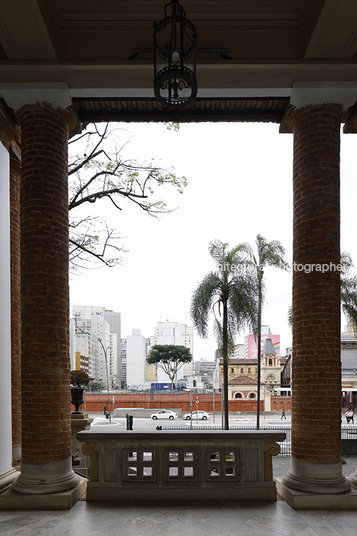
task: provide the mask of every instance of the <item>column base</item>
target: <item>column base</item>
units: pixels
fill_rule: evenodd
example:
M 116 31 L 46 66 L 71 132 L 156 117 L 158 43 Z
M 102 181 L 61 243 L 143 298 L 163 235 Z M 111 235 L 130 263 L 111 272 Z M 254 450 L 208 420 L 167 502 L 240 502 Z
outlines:
M 16 469 L 12 468 L 0 474 L 0 493 L 10 486 L 15 479 L 20 475 L 20 472 L 15 470 Z
M 71 463 L 71 459 L 66 459 L 53 462 L 36 462 L 22 461 L 21 466 L 21 475 L 13 482 L 12 486 L 13 490 L 19 493 L 29 495 L 40 495 L 61 492 L 75 488 L 81 478 L 72 471 Z
M 342 473 L 341 459 L 336 459 L 318 462 L 314 462 L 292 458 L 290 469 L 282 478 L 282 482 L 286 487 L 290 489 L 309 493 L 325 495 L 332 495 L 342 493 L 348 493 L 351 489 L 351 483 Z
M 83 496 L 86 491 L 87 483 L 87 479 L 79 477 L 79 481 L 75 487 L 69 490 L 57 493 L 32 495 L 26 495 L 17 492 L 10 488 L 0 495 L 0 510 L 32 510 L 36 511 L 43 510 L 70 510 L 76 502 Z
M 349 477 L 348 477 L 351 482 L 352 486 L 352 490 L 353 489 L 357 491 L 357 471 L 355 471 L 355 472 L 349 475 Z
M 281 478 L 276 478 L 277 490 L 279 494 L 291 507 L 297 510 L 357 510 L 357 491 L 353 489 L 346 493 L 339 493 L 333 494 L 332 492 L 324 494 L 318 493 L 308 493 L 290 488 L 283 483 Z

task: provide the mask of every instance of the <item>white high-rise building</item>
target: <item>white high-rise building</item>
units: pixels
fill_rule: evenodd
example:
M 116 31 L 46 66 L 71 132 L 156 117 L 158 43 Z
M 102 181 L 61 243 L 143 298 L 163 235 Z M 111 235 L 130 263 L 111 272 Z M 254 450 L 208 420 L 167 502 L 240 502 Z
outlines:
M 193 327 L 175 322 L 165 321 L 167 322 L 158 322 L 156 328 L 154 328 L 154 335 L 150 339 L 150 346 L 159 345 L 178 345 L 188 347 L 193 356 Z M 193 376 L 193 360 L 189 363 L 187 363 L 178 371 L 176 381 L 182 380 L 186 376 Z M 169 381 L 168 377 L 162 369 L 158 368 L 157 373 L 157 382 L 162 382 L 164 383 Z
M 127 384 L 126 377 L 126 365 L 127 361 L 126 354 L 126 346 L 127 342 L 126 339 L 121 339 L 121 388 L 125 388 Z
M 105 310 L 104 319 L 109 323 L 110 327 L 110 331 L 112 335 L 112 340 L 111 351 L 112 359 L 111 363 L 112 371 L 112 376 L 116 378 L 116 386 L 121 387 L 121 324 L 121 313 L 109 310 Z
M 149 338 L 144 337 L 141 333 L 140 329 L 132 329 L 132 334 L 126 336 L 126 382 L 128 387 L 139 387 L 145 385 L 146 379 L 146 359 L 149 343 Z
M 102 382 L 105 386 L 107 383 L 107 367 L 108 365 L 109 380 L 110 386 L 116 385 L 120 385 L 120 375 L 118 379 L 118 334 L 120 342 L 120 313 L 115 313 L 108 311 L 101 307 L 87 306 L 73 306 L 73 320 L 71 324 L 73 331 L 73 343 L 71 347 L 71 352 L 81 351 L 89 356 L 89 375 L 96 380 Z M 111 326 L 104 316 L 109 312 L 109 319 L 113 322 L 114 327 L 111 331 Z M 119 351 L 119 361 L 120 359 L 120 349 Z

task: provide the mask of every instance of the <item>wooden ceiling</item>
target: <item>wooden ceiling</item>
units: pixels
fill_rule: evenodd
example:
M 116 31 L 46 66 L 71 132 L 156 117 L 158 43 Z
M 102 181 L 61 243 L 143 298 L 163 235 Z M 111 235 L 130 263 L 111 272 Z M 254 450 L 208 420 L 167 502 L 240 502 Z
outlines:
M 217 52 L 203 52 L 198 55 L 198 69 L 199 100 L 188 109 L 197 116 L 198 108 L 218 114 L 218 100 L 228 117 L 231 110 L 253 115 L 257 109 L 268 121 L 271 114 L 281 117 L 286 107 L 290 90 L 296 81 L 357 81 L 357 0 L 181 0 L 187 16 L 196 25 L 199 48 L 229 48 L 229 60 Z M 153 100 L 152 84 L 153 76 L 153 56 L 149 53 L 140 53 L 133 58 L 133 49 L 153 47 L 153 21 L 163 19 L 165 0 L 0 0 L 0 83 L 32 83 L 65 82 L 70 89 L 74 104 L 81 118 L 108 116 L 111 112 L 119 117 L 138 115 L 144 111 L 148 117 L 160 113 L 160 107 Z

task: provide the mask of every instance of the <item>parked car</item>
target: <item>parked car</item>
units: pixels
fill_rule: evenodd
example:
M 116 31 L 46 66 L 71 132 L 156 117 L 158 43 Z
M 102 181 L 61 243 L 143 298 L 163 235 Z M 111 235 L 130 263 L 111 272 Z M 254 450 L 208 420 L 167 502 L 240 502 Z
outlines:
M 168 410 L 164 409 L 166 410 L 161 410 L 155 413 L 150 415 L 150 418 L 154 420 L 161 419 L 168 419 L 173 420 L 178 418 L 178 414 L 170 410 Z
M 192 419 L 197 419 L 206 420 L 210 417 L 210 413 L 200 410 L 196 411 L 193 411 L 192 414 Z M 191 418 L 191 413 L 188 413 L 183 415 L 183 419 L 190 420 Z

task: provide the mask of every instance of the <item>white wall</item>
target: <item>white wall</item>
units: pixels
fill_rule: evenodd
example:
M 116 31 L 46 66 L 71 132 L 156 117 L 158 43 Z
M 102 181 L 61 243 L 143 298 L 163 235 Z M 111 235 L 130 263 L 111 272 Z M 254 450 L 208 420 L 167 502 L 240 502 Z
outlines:
M 9 156 L 7 151 L 0 142 L 0 305 L 0 376 L 1 380 L 0 397 L 0 420 L 1 424 L 0 445 L 0 474 L 10 470 L 12 465 L 12 439 L 11 416 L 11 335 L 10 316 L 11 312 L 10 291 L 10 217 L 9 194 Z

